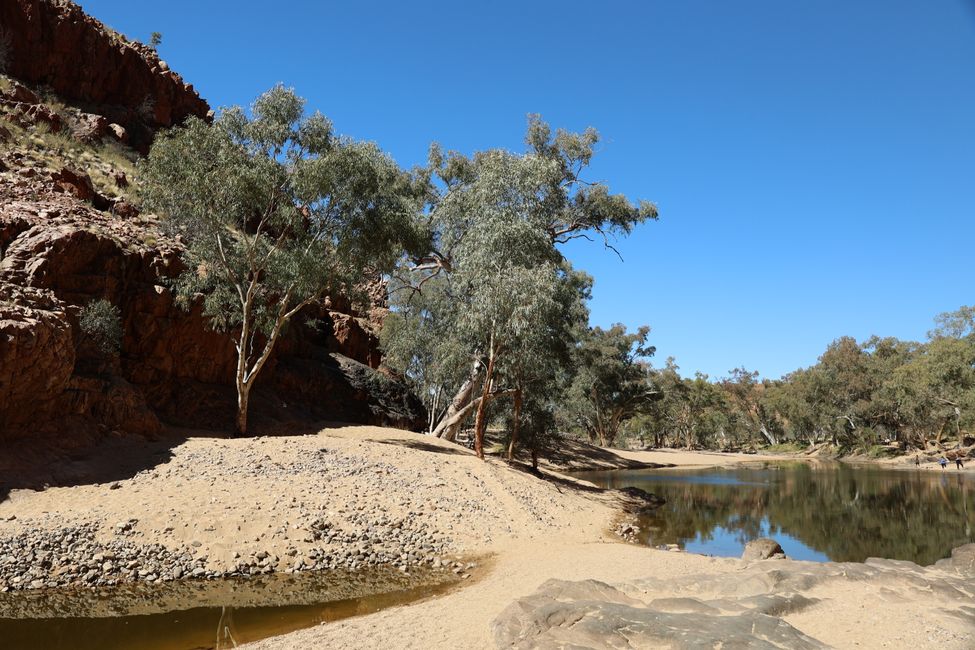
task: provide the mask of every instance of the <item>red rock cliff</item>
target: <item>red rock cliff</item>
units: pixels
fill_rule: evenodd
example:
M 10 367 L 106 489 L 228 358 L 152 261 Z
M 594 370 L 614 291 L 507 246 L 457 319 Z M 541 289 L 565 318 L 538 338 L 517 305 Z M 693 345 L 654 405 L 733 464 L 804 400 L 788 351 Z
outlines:
M 151 48 L 128 40 L 87 15 L 74 3 L 47 0 L 0 0 L 0 49 L 4 53 L 3 72 L 28 84 L 48 87 L 61 98 L 84 103 L 89 110 L 125 127 L 137 147 L 145 149 L 155 129 L 179 123 L 190 115 L 205 117 L 210 108 L 194 89 L 168 68 Z
M 153 131 L 209 109 L 194 91 L 160 63 L 151 49 L 125 42 L 68 2 L 0 0 L 0 29 L 7 74 L 30 84 L 45 84 L 73 101 L 74 106 L 46 105 L 38 93 L 3 76 L 0 82 L 0 444 L 52 433 L 69 441 L 111 431 L 152 434 L 166 422 L 197 428 L 231 428 L 233 419 L 235 351 L 231 335 L 211 330 L 198 305 L 189 312 L 175 305 L 169 282 L 181 269 L 180 244 L 164 235 L 155 217 L 140 215 L 130 185 L 137 182 L 134 153 L 124 147 L 124 133 L 109 126 L 123 123 L 149 142 Z M 296 320 L 262 372 L 251 402 L 254 425 L 316 419 L 384 424 L 414 428 L 423 424 L 423 407 L 403 385 L 376 371 L 381 361 L 376 333 L 386 310 L 384 286 L 373 285 L 371 304 L 358 313 L 344 298 L 332 299 Z M 99 353 L 79 328 L 81 307 L 102 298 L 120 310 L 123 335 L 119 355 Z M 139 113 L 147 97 L 152 98 L 153 114 Z

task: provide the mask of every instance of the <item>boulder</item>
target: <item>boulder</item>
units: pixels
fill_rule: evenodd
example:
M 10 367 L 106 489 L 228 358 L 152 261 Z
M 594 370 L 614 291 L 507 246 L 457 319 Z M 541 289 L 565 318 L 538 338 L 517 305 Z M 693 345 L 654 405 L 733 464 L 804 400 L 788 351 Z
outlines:
M 75 117 L 72 132 L 73 137 L 82 142 L 89 143 L 95 143 L 101 140 L 108 132 L 108 121 L 104 116 L 87 113 L 81 113 Z
M 786 555 L 778 542 L 769 538 L 760 538 L 747 543 L 740 559 L 747 560 L 786 559 Z
M 8 89 L 0 94 L 0 98 L 10 102 L 33 104 L 39 104 L 41 100 L 36 94 L 25 86 L 15 81 L 9 81 L 10 85 Z
M 115 139 L 124 144 L 128 144 L 128 134 L 125 128 L 118 124 L 113 123 L 109 125 L 109 132 L 111 132 Z
M 97 193 L 90 178 L 86 173 L 67 167 L 63 167 L 60 171 L 52 174 L 51 177 L 54 182 L 57 189 L 70 194 L 83 201 L 91 202 L 95 197 Z
M 975 575 L 975 543 L 970 543 L 955 548 L 952 550 L 950 558 L 940 560 L 934 564 L 940 568 L 946 568 L 953 569 L 965 574 Z
M 64 122 L 60 115 L 50 108 L 42 104 L 34 104 L 36 105 L 23 106 L 19 107 L 24 116 L 29 124 L 37 125 L 42 123 L 47 125 L 50 130 L 56 133 L 61 131 L 64 127 Z

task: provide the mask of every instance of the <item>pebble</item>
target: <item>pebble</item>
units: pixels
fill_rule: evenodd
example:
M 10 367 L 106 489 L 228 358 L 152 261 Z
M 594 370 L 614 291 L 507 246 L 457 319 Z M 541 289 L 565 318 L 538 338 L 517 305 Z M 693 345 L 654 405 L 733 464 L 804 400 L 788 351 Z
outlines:
M 206 539 L 194 539 L 183 545 L 174 544 L 171 535 L 167 545 L 139 543 L 138 518 L 125 519 L 110 526 L 107 522 L 85 522 L 68 525 L 52 517 L 28 522 L 12 535 L 0 539 L 0 592 L 75 586 L 97 588 L 131 582 L 158 582 L 267 574 L 278 572 L 324 571 L 388 566 L 408 575 L 419 566 L 440 570 L 453 569 L 462 578 L 473 565 L 450 562 L 443 557 L 453 550 L 451 537 L 421 513 L 428 510 L 428 496 L 417 490 L 414 477 L 404 476 L 397 466 L 323 449 L 296 457 L 290 462 L 275 462 L 255 449 L 254 462 L 221 464 L 195 452 L 187 453 L 180 465 L 190 479 L 199 477 L 198 468 L 219 465 L 220 474 L 280 478 L 312 474 L 328 481 L 357 476 L 367 482 L 374 496 L 403 493 L 409 496 L 391 500 L 365 499 L 341 505 L 336 512 L 310 512 L 293 498 L 270 509 L 291 508 L 296 514 L 280 521 L 280 528 L 246 541 L 250 545 L 234 550 L 227 566 L 214 567 L 200 551 L 205 549 Z M 490 508 L 464 495 L 440 496 L 439 510 L 465 515 L 484 512 Z M 290 545 L 277 551 L 287 558 L 283 561 L 271 551 L 252 546 L 282 536 L 310 545 L 299 550 Z M 152 485 L 153 473 L 145 471 L 126 481 L 133 491 Z M 387 509 L 399 506 L 395 517 Z M 121 487 L 121 483 L 111 483 L 109 489 Z M 173 533 L 174 525 L 169 525 L 164 532 Z M 201 530 L 213 533 L 213 525 Z

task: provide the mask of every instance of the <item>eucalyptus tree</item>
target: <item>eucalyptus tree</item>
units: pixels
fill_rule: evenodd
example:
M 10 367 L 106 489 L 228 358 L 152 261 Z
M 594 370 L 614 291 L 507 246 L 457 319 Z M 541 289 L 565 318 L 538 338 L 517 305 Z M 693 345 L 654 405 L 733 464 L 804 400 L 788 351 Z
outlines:
M 646 325 L 629 334 L 624 325 L 616 324 L 606 330 L 595 326 L 583 335 L 575 351 L 575 374 L 565 400 L 565 416 L 587 432 L 590 438 L 605 447 L 614 444 L 621 425 L 628 419 L 645 409 L 658 391 L 650 380 L 645 359 L 654 353 L 654 348 L 646 343 L 650 329 Z
M 487 403 L 504 396 L 513 396 L 519 390 L 507 384 L 509 370 L 520 366 L 512 360 L 534 349 L 541 364 L 549 353 L 531 337 L 565 318 L 559 296 L 569 272 L 557 245 L 578 238 L 600 238 L 609 248 L 614 237 L 629 233 L 634 226 L 658 215 L 650 202 L 634 204 L 621 195 L 611 195 L 604 184 L 583 179 L 599 137 L 592 128 L 580 134 L 552 130 L 537 117 L 530 117 L 526 138 L 527 152 L 519 154 L 497 149 L 466 156 L 431 147 L 430 165 L 435 191 L 427 210 L 426 226 L 432 246 L 426 254 L 403 262 L 394 275 L 391 287 L 392 314 L 383 337 L 391 364 L 420 384 L 420 392 L 443 411 L 431 433 L 451 440 L 460 426 L 476 411 L 476 449 L 481 456 Z
M 187 305 L 202 294 L 204 313 L 213 327 L 233 332 L 237 355 L 235 378 L 237 393 L 236 434 L 246 434 L 249 394 L 287 324 L 304 308 L 321 299 L 327 292 L 350 291 L 367 272 L 388 270 L 402 254 L 403 247 L 418 246 L 415 220 L 426 193 L 425 178 L 405 173 L 374 145 L 336 136 L 329 121 L 318 112 L 306 116 L 304 99 L 279 85 L 257 98 L 249 115 L 239 108 L 225 109 L 212 125 L 192 117 L 182 126 L 158 137 L 143 166 L 146 206 L 166 216 L 168 225 L 188 241 L 184 253 L 187 268 L 175 284 L 181 303 Z
M 568 388 L 574 371 L 574 354 L 578 333 L 587 327 L 589 314 L 586 304 L 591 290 L 592 278 L 586 274 L 572 270 L 568 264 L 564 263 L 551 284 L 555 291 L 547 307 L 529 330 L 517 339 L 512 353 L 506 356 L 500 370 L 505 382 L 513 388 L 513 405 L 507 452 L 507 459 L 512 460 L 519 442 L 523 419 L 530 432 L 526 440 L 533 453 L 533 463 L 537 466 L 537 453 L 551 435 L 560 396 Z
M 729 377 L 722 381 L 720 385 L 729 403 L 730 414 L 732 422 L 737 425 L 738 433 L 743 442 L 751 442 L 752 437 L 758 432 L 771 446 L 778 443 L 779 428 L 774 416 L 767 406 L 765 398 L 769 383 L 758 379 L 759 375 L 758 371 L 750 371 L 743 367 L 730 370 Z

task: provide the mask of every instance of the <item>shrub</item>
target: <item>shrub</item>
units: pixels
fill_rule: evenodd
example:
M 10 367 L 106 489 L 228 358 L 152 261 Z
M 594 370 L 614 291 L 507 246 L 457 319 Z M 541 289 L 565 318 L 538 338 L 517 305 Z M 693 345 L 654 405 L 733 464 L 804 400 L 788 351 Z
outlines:
M 102 299 L 90 303 L 82 309 L 79 320 L 80 327 L 85 336 L 94 343 L 99 350 L 108 355 L 118 354 L 121 350 L 122 330 L 120 313 L 119 309 L 106 300 Z

